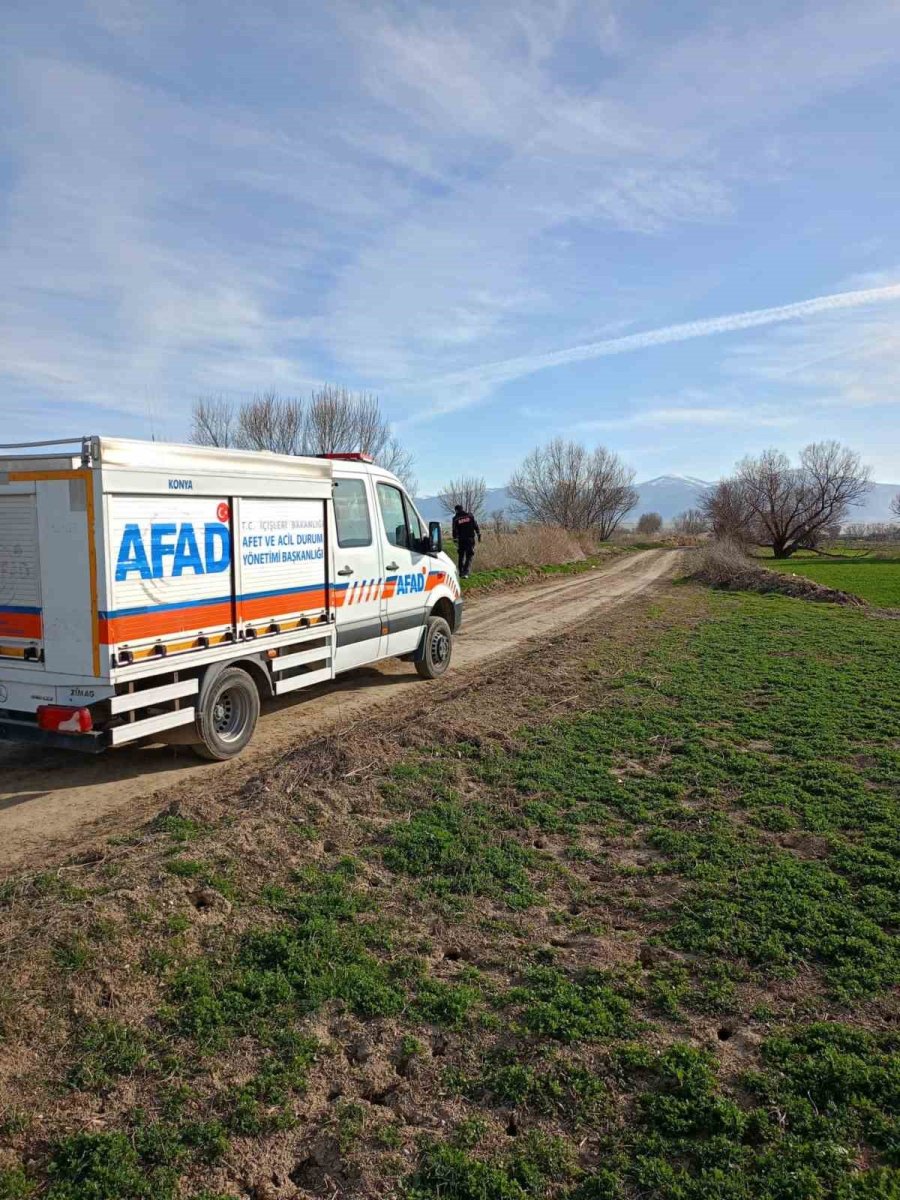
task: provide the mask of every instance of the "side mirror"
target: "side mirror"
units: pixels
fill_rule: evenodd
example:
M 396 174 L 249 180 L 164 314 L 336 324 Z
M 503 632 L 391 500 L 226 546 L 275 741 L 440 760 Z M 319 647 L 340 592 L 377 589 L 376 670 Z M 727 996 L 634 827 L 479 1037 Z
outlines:
M 440 521 L 433 521 L 429 523 L 429 535 L 428 539 L 431 553 L 436 554 L 442 552 L 442 529 Z

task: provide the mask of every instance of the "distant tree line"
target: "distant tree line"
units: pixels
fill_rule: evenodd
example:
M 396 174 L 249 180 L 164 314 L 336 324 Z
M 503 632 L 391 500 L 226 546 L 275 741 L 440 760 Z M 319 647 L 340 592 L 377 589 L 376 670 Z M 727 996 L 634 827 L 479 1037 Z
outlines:
M 835 441 L 822 441 L 805 446 L 794 463 L 782 452 L 772 449 L 738 463 L 734 473 L 707 491 L 695 507 L 678 514 L 671 523 L 674 532 L 692 537 L 711 531 L 717 538 L 771 548 L 774 557 L 784 559 L 802 549 L 818 549 L 837 538 L 849 512 L 871 490 L 870 474 L 857 453 Z M 531 452 L 507 484 L 518 518 L 558 526 L 576 533 L 591 532 L 605 541 L 637 503 L 633 469 L 626 466 L 615 452 L 603 447 L 591 450 L 575 442 L 555 439 Z M 440 495 L 447 512 L 458 502 L 480 516 L 485 494 L 485 481 L 477 476 L 449 482 Z M 659 533 L 665 524 L 660 513 L 647 511 L 636 520 L 636 531 L 647 537 Z M 900 517 L 900 494 L 892 503 L 892 510 Z
M 896 523 L 884 521 L 884 522 L 853 522 L 843 525 L 841 529 L 841 538 L 846 541 L 895 542 L 898 536 L 898 527 Z
M 712 487 L 695 507 L 679 514 L 673 521 L 674 532 L 693 536 L 710 530 L 719 539 L 768 547 L 781 560 L 803 549 L 817 549 L 837 536 L 851 508 L 862 500 L 871 488 L 870 474 L 857 453 L 833 440 L 806 445 L 795 463 L 775 448 L 738 462 L 733 474 Z M 366 453 L 414 489 L 413 457 L 394 434 L 374 395 L 325 384 L 305 400 L 268 391 L 236 403 L 222 397 L 202 397 L 195 403 L 192 415 L 192 439 L 196 444 L 301 455 L 354 451 Z M 575 441 L 555 438 L 531 451 L 507 483 L 515 518 L 607 540 L 638 503 L 634 472 L 614 451 L 602 446 L 591 449 Z M 450 480 L 438 493 L 441 506 L 449 515 L 457 504 L 483 519 L 487 484 L 482 476 L 464 475 Z M 637 532 L 652 536 L 663 528 L 661 514 L 647 511 L 638 517 Z M 900 518 L 900 493 L 892 501 L 891 510 Z M 507 519 L 500 513 L 498 526 Z

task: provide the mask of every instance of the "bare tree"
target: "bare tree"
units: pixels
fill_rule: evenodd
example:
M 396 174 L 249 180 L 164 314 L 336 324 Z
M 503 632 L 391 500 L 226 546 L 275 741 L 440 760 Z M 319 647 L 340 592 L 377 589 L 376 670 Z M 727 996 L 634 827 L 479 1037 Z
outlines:
M 198 445 L 216 447 L 226 447 L 234 445 L 235 427 L 234 403 L 222 397 L 200 397 L 193 405 L 190 441 Z
M 696 536 L 707 531 L 709 527 L 709 521 L 703 510 L 698 508 L 690 508 L 677 515 L 673 521 L 673 528 L 677 533 L 692 536 Z
M 239 406 L 235 444 L 238 448 L 257 451 L 269 451 L 281 454 L 293 455 L 303 452 L 303 437 L 304 417 L 302 401 L 298 398 L 281 396 L 276 392 L 271 391 L 257 395 Z
M 380 465 L 396 474 L 412 490 L 415 486 L 412 455 L 399 442 L 381 411 L 377 397 L 328 385 L 313 392 L 308 405 L 296 397 L 283 397 L 274 391 L 258 394 L 235 407 L 228 401 L 212 398 L 201 398 L 194 404 L 191 438 L 195 443 L 253 450 L 267 450 L 285 454 L 316 454 L 340 452 L 360 452 L 370 455 Z
M 840 525 L 850 506 L 860 501 L 870 489 L 869 470 L 862 465 L 859 455 L 834 440 L 809 445 L 802 450 L 797 467 L 781 452 L 770 450 L 755 458 L 747 458 L 738 465 L 737 477 L 743 488 L 757 527 L 756 535 L 761 544 L 771 547 L 774 558 L 783 559 L 812 542 L 829 526 Z
M 449 481 L 440 491 L 437 498 L 444 512 L 451 515 L 458 503 L 463 509 L 479 518 L 483 518 L 486 493 L 486 483 L 483 477 L 473 476 L 461 476 Z
M 514 528 L 513 524 L 507 517 L 504 509 L 499 509 L 491 513 L 488 519 L 488 526 L 492 534 L 499 539 L 513 532 Z
M 651 535 L 657 533 L 661 530 L 663 523 L 662 516 L 657 512 L 642 513 L 637 522 L 636 529 L 638 533 Z
M 700 510 L 708 528 L 711 528 L 717 540 L 732 542 L 745 549 L 754 539 L 755 515 L 744 486 L 740 480 L 732 478 L 722 480 L 705 494 L 700 502 Z
M 325 385 L 313 393 L 306 414 L 304 430 L 304 453 L 315 454 L 334 452 L 359 452 L 370 455 L 378 464 L 398 476 L 411 492 L 415 487 L 413 455 L 403 447 L 381 410 L 378 398 L 370 393 L 354 393 L 343 387 Z
M 509 490 L 521 514 L 533 521 L 561 526 L 568 530 L 579 532 L 592 531 L 605 541 L 636 503 L 638 497 L 633 485 L 634 471 L 624 465 L 616 454 L 603 447 L 590 451 L 578 443 L 555 439 L 531 452 L 510 480 Z
M 898 492 L 891 502 L 890 508 L 892 513 L 898 517 L 900 517 L 900 492 Z

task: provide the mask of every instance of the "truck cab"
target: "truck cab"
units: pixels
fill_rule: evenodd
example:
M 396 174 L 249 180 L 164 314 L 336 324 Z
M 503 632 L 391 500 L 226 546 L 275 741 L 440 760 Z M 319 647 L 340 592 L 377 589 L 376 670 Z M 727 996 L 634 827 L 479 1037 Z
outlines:
M 337 660 L 339 671 L 384 657 L 405 657 L 419 651 L 424 626 L 429 615 L 442 616 L 453 633 L 461 624 L 462 608 L 455 564 L 442 550 L 433 530 L 428 529 L 397 478 L 357 456 L 341 456 L 334 461 L 333 535 L 331 539 L 337 610 Z M 443 655 L 449 648 L 440 643 L 436 648 Z M 435 596 L 438 587 L 449 594 Z

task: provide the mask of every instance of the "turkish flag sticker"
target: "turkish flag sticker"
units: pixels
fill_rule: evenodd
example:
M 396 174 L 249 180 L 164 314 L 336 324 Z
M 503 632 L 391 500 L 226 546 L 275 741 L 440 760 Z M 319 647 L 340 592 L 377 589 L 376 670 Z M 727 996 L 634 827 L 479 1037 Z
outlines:
M 230 517 L 230 506 L 225 502 L 220 502 L 217 508 L 217 517 L 220 522 L 225 523 L 229 521 Z

